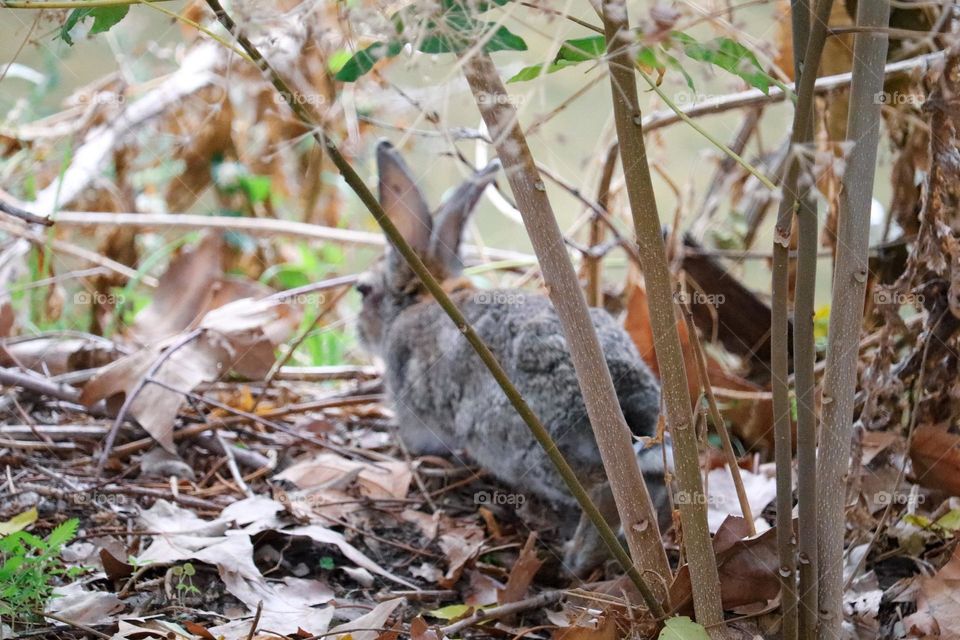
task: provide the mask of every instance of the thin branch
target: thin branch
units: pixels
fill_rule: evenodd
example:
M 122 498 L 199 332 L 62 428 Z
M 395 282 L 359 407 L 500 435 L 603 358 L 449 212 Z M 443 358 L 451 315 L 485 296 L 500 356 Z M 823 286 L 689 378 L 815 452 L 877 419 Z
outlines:
M 39 224 L 45 226 L 51 226 L 55 223 L 49 218 L 37 215 L 14 205 L 0 198 L 0 212 L 5 213 L 11 216 L 15 217 L 32 224 Z
M 882 70 L 888 47 L 888 37 L 881 33 L 860 33 L 855 36 L 854 55 L 854 78 L 850 96 L 846 138 L 853 146 L 846 159 L 839 199 L 839 218 L 837 246 L 822 402 L 823 412 L 817 474 L 820 479 L 818 529 L 819 559 L 819 638 L 840 638 L 843 619 L 843 556 L 846 492 L 857 374 L 858 348 L 868 276 L 868 253 L 871 204 L 879 143 L 881 106 L 874 96 L 884 88 Z M 890 12 L 889 0 L 858 3 L 857 26 L 887 26 Z
M 621 410 L 615 388 L 575 272 L 566 251 L 557 250 L 564 242 L 541 176 L 519 124 L 517 113 L 488 53 L 477 51 L 464 60 L 464 72 L 481 114 L 489 130 L 540 264 L 549 294 L 562 328 L 605 469 L 607 473 L 633 561 L 624 565 L 665 576 L 671 575 L 656 523 L 657 519 L 632 447 L 632 437 Z M 607 539 L 606 532 L 598 526 L 599 532 L 610 550 L 621 561 L 620 554 L 626 555 L 615 539 Z
M 685 548 L 689 563 L 695 612 L 700 623 L 710 629 L 711 637 L 726 637 L 728 632 L 724 623 L 717 566 L 707 524 L 706 501 L 701 477 L 697 444 L 691 413 L 691 404 L 675 309 L 673 281 L 669 268 L 646 151 L 632 52 L 633 37 L 630 31 L 626 3 L 622 0 L 604 0 L 602 4 L 603 19 L 609 54 L 608 64 L 615 121 L 628 197 L 650 302 L 649 307 L 655 351 L 660 367 L 666 422 L 672 436 L 676 474 L 680 487 L 679 501 Z

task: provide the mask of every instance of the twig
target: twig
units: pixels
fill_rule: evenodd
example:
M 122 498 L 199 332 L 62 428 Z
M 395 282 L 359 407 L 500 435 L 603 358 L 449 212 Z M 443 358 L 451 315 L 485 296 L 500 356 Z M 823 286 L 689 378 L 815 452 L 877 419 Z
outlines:
M 525 611 L 544 608 L 557 602 L 565 595 L 566 591 L 562 590 L 544 592 L 532 597 L 512 603 L 486 609 L 482 609 L 470 616 L 441 628 L 443 635 L 449 637 L 481 622 L 502 618 Z
M 64 618 L 54 613 L 46 612 L 34 612 L 43 617 L 51 619 L 62 623 L 68 626 L 75 628 L 99 638 L 106 640 L 110 640 L 111 636 L 105 633 L 99 631 L 87 625 Z
M 680 110 L 687 116 L 691 118 L 720 113 L 739 108 L 779 102 L 784 100 L 786 96 L 782 89 L 772 86 L 766 94 L 758 89 L 753 89 L 708 99 Z M 940 51 L 885 65 L 884 76 L 897 75 L 919 69 L 925 69 L 944 58 L 944 51 Z M 648 132 L 681 122 L 681 116 L 672 110 L 662 110 L 650 114 L 642 119 L 644 130 Z M 816 94 L 825 93 L 850 84 L 852 77 L 852 73 L 844 73 L 818 79 L 815 86 Z
M 368 246 L 385 246 L 383 234 L 336 228 L 288 220 L 183 214 L 151 214 L 60 211 L 56 217 L 56 223 L 61 226 L 120 226 L 141 228 L 230 229 L 269 237 L 290 236 Z M 532 256 L 519 252 L 496 249 L 481 249 L 472 245 L 464 245 L 464 252 L 469 257 L 476 258 L 485 255 L 496 260 L 533 260 Z
M 258 626 L 260 621 L 263 608 L 263 602 L 262 600 L 258 602 L 256 612 L 254 617 L 251 623 L 251 626 L 247 636 L 247 640 L 253 640 Z
M 709 377 L 706 358 L 693 318 L 692 311 L 688 305 L 683 305 L 683 313 L 686 321 L 687 331 L 694 354 L 694 358 L 702 388 L 708 402 L 709 412 L 716 431 L 720 438 L 726 459 L 735 488 L 743 516 L 747 524 L 749 536 L 753 536 L 757 534 L 751 508 L 745 492 L 740 470 L 726 424 L 719 410 Z
M 612 379 L 575 272 L 566 251 L 557 251 L 563 244 L 563 238 L 538 169 L 519 124 L 516 110 L 488 53 L 474 50 L 462 58 L 465 75 L 483 119 L 489 130 L 541 267 L 552 304 L 561 325 L 603 464 L 607 474 L 630 552 L 628 557 L 600 513 L 587 513 L 607 547 L 625 570 L 637 572 L 633 578 L 646 602 L 659 604 L 655 593 L 641 576 L 641 571 L 651 571 L 661 576 L 670 576 L 671 572 L 656 524 L 657 518 L 632 447 L 632 435 L 623 415 Z
M 0 211 L 9 215 L 15 217 L 32 224 L 38 224 L 49 227 L 55 223 L 49 218 L 37 215 L 11 204 L 0 198 Z

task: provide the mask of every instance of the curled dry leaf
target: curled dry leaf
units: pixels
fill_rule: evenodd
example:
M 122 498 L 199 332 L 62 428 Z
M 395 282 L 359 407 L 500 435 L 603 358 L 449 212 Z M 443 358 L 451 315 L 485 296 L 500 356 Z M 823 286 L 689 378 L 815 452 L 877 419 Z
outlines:
M 130 408 L 130 413 L 159 444 L 169 451 L 174 451 L 172 427 L 185 399 L 181 392 L 191 392 L 199 383 L 217 380 L 232 370 L 247 377 L 258 379 L 266 375 L 273 363 L 275 347 L 291 334 L 299 318 L 291 306 L 273 301 L 242 299 L 209 312 L 204 316 L 194 334 L 171 339 L 159 346 L 145 348 L 105 367 L 84 387 L 81 401 L 88 406 L 105 399 L 113 410 L 118 410 L 126 395 L 133 392 L 162 357 L 163 361 L 153 374 L 152 378 L 179 391 L 173 391 L 157 384 L 148 383 L 142 386 Z

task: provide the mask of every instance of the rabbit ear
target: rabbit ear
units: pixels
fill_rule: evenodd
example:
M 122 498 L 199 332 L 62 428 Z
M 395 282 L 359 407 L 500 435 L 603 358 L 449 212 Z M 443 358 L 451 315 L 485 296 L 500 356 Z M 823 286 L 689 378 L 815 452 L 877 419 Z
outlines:
M 377 145 L 377 158 L 379 177 L 379 200 L 386 214 L 398 228 L 402 236 L 419 255 L 424 256 L 428 251 L 432 228 L 432 219 L 427 205 L 421 192 L 415 183 L 406 164 L 390 142 L 383 140 Z
M 500 167 L 500 161 L 494 160 L 459 186 L 440 208 L 436 217 L 436 222 L 430 244 L 430 262 L 445 270 L 445 276 L 457 275 L 463 267 L 459 254 L 459 247 L 465 225 L 484 191 L 491 183 Z

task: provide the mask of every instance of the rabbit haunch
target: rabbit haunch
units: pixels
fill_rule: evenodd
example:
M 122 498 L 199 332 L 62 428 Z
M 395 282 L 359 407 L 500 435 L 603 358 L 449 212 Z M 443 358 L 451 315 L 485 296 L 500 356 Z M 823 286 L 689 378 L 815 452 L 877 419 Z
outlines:
M 576 503 L 547 456 L 469 343 L 436 302 L 425 296 L 418 279 L 396 250 L 389 246 L 385 258 L 363 275 L 357 287 L 364 299 L 358 325 L 361 342 L 384 361 L 386 384 L 397 419 L 400 436 L 412 452 L 446 455 L 462 451 L 502 482 L 545 500 L 565 513 L 579 514 Z M 523 290 L 478 290 L 464 284 L 459 248 L 463 228 L 485 188 L 491 183 L 499 166 L 493 163 L 470 178 L 432 215 L 407 166 L 388 142 L 377 146 L 381 205 L 436 278 L 446 283 L 451 297 L 504 368 L 508 376 L 552 436 L 563 455 L 612 521 L 617 516 L 572 361 L 554 308 L 546 297 Z M 590 312 L 627 423 L 636 436 L 653 436 L 659 414 L 659 390 L 655 379 L 639 355 L 629 336 L 606 311 L 594 308 Z M 577 535 L 585 538 L 571 545 L 567 558 L 574 571 L 582 572 L 603 559 L 605 553 L 592 527 L 579 526 Z M 653 498 L 666 498 L 662 486 L 662 466 L 649 450 L 641 453 L 641 465 Z

